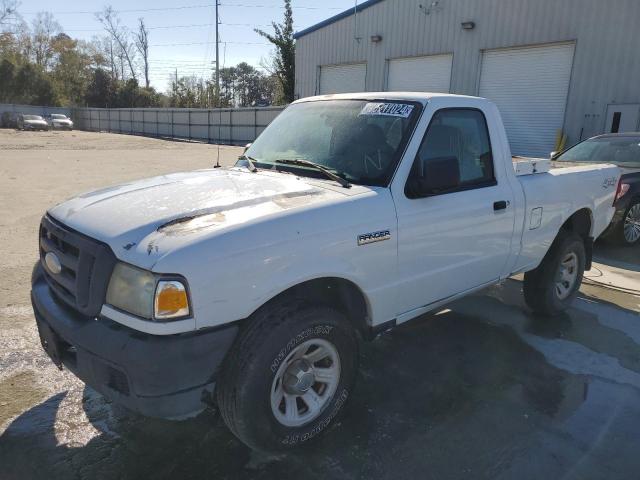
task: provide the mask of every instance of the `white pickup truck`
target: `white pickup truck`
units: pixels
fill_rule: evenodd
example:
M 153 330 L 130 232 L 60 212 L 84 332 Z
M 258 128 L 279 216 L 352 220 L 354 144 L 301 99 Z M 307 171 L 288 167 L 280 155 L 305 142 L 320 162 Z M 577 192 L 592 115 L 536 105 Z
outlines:
M 358 365 L 358 342 L 435 309 L 453 300 L 525 271 L 524 292 L 527 303 L 536 312 L 553 315 L 567 308 L 580 286 L 584 270 L 590 268 L 592 243 L 610 223 L 620 173 L 616 167 L 603 165 L 548 170 L 546 162 L 513 159 L 498 109 L 488 100 L 464 96 L 399 93 L 366 93 L 301 99 L 287 108 L 247 150 L 235 167 L 173 174 L 117 186 L 78 196 L 49 210 L 41 221 L 39 242 L 41 259 L 32 273 L 32 302 L 43 346 L 58 367 L 64 366 L 109 399 L 145 415 L 167 418 L 191 417 L 215 400 L 230 430 L 250 447 L 269 451 L 287 449 L 313 439 L 332 423 L 351 394 Z

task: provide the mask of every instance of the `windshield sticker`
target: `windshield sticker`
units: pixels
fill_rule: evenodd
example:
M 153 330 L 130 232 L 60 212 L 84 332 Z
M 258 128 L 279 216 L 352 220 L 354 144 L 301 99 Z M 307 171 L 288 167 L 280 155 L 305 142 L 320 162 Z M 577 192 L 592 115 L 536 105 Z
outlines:
M 410 116 L 414 108 L 414 105 L 395 103 L 367 103 L 359 114 L 362 116 L 388 116 L 406 118 Z

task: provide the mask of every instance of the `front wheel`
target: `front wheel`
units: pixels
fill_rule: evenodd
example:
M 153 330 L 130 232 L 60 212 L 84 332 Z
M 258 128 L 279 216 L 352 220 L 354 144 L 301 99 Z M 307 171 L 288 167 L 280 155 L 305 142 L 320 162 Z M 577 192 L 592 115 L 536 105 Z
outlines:
M 586 253 L 583 239 L 578 234 L 561 231 L 538 268 L 525 274 L 524 285 L 524 294 L 527 305 L 536 313 L 544 315 L 553 316 L 560 314 L 568 308 L 575 298 L 582 283 L 586 261 Z
M 331 308 L 295 300 L 266 307 L 253 316 L 239 336 L 224 364 L 217 387 L 217 399 L 223 419 L 232 432 L 249 447 L 268 452 L 281 452 L 306 443 L 319 436 L 340 414 L 351 392 L 357 371 L 358 359 L 358 345 L 355 333 L 348 319 L 341 313 Z

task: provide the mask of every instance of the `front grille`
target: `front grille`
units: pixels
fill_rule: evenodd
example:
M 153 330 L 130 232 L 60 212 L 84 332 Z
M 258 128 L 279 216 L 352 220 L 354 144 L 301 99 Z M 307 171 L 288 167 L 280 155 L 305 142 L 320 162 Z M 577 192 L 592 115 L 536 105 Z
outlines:
M 116 259 L 110 248 L 106 245 L 74 231 L 46 216 L 42 219 L 39 236 L 40 256 L 46 280 L 57 297 L 76 310 L 85 315 L 92 317 L 98 315 L 104 302 L 107 287 Z M 51 272 L 48 268 L 44 259 L 48 252 L 54 253 L 58 258 L 62 267 L 62 271 L 58 273 Z

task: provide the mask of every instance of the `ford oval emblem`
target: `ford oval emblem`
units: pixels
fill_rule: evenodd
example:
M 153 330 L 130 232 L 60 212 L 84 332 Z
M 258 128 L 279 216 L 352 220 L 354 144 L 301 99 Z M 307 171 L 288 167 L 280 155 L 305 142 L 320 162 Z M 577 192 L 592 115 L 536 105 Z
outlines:
M 57 255 L 52 252 L 50 252 L 45 255 L 44 262 L 47 268 L 51 273 L 56 275 L 62 273 L 62 265 Z

